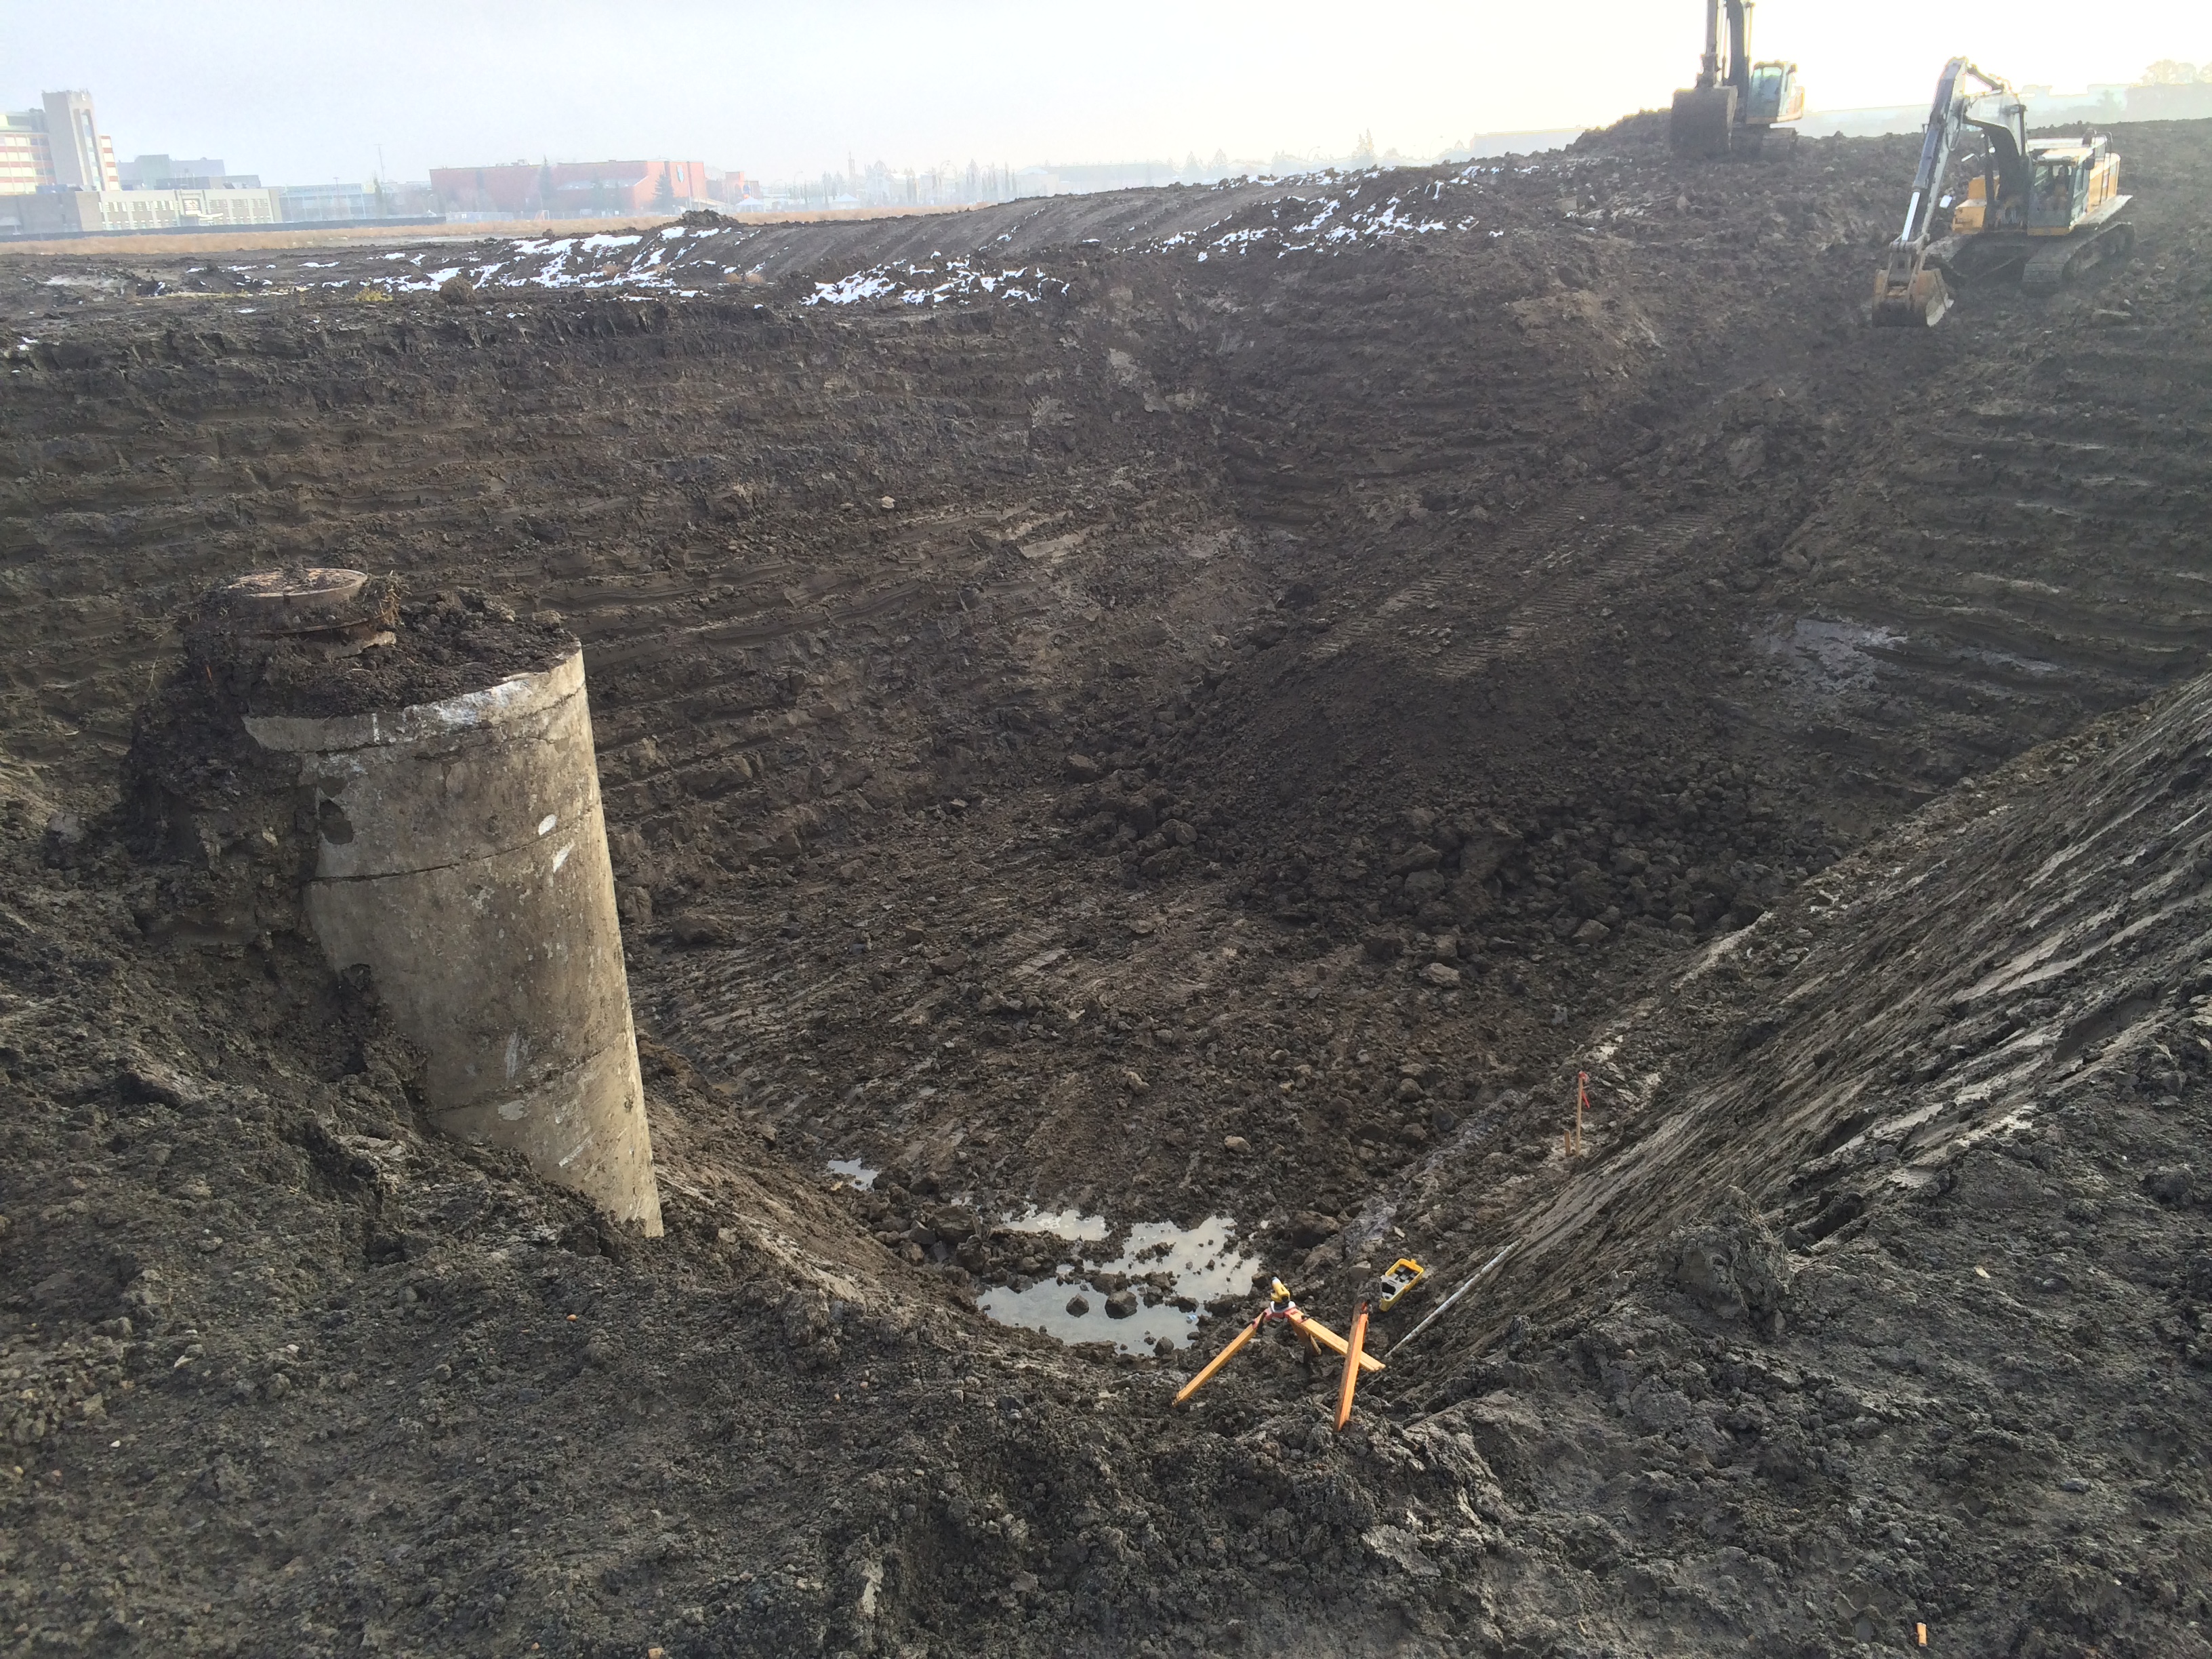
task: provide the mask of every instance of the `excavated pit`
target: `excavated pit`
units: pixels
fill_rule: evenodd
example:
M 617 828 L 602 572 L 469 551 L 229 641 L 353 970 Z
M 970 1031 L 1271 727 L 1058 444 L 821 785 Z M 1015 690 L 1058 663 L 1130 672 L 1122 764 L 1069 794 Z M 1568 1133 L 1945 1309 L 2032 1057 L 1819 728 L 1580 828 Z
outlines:
M 185 260 L 101 255 L 0 262 L 7 484 L 2 1632 L 27 1653 L 1829 1654 L 1926 1624 L 1954 1652 L 2167 1656 L 2205 1651 L 2204 433 L 2212 422 L 2212 131 L 2182 122 L 2123 129 L 2132 261 L 2050 298 L 1972 289 L 1925 335 L 1866 326 L 1911 140 L 1820 142 L 1782 164 L 1679 163 L 1635 128 L 1534 161 L 1017 204 L 969 216 Z M 422 695 L 480 665 L 469 618 L 582 641 L 665 1237 L 642 1241 L 496 1152 L 430 1133 L 421 1060 L 359 984 L 332 978 L 300 930 L 300 848 L 275 821 L 176 834 L 159 797 L 118 781 L 149 689 L 176 668 L 175 617 L 207 583 L 246 569 L 351 566 L 449 619 Z M 1270 1335 L 1168 1409 L 1260 1287 L 1184 1308 L 1117 1257 L 1134 1230 L 1234 1223 L 1233 1244 L 1331 1321 L 1394 1255 L 1433 1270 L 1377 1331 L 1388 1369 L 1345 1436 L 1327 1426 L 1334 1372 Z M 1068 1328 L 1016 1329 L 977 1307 L 1071 1264 Z M 1104 1296 L 1174 1315 L 1190 1341 L 1114 1347 Z M 1402 1358 L 1389 1344 L 1510 1240 L 1522 1248 Z M 1101 1237 L 1043 1244 L 1012 1217 L 1102 1218 Z M 1591 1079 L 1585 1151 L 1562 1146 L 1578 1072 Z

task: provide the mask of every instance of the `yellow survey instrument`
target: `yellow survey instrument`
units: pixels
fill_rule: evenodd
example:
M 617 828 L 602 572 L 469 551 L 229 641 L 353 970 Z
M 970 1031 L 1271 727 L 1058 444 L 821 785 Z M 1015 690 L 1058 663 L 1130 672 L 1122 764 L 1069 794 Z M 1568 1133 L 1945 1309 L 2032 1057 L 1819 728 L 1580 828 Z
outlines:
M 1381 1276 L 1380 1285 L 1382 1292 L 1377 1305 L 1379 1310 L 1389 1311 L 1425 1278 L 1425 1269 L 1413 1258 L 1400 1258 Z
M 1279 1278 L 1271 1281 L 1269 1303 L 1229 1341 L 1216 1356 L 1179 1391 L 1171 1404 L 1181 1405 L 1218 1373 L 1229 1359 L 1267 1323 L 1279 1322 L 1287 1324 L 1315 1346 L 1347 1356 L 1351 1346 L 1346 1339 L 1306 1315 Z M 1356 1364 L 1361 1370 L 1379 1371 L 1384 1368 L 1382 1361 L 1363 1352 L 1357 1357 Z

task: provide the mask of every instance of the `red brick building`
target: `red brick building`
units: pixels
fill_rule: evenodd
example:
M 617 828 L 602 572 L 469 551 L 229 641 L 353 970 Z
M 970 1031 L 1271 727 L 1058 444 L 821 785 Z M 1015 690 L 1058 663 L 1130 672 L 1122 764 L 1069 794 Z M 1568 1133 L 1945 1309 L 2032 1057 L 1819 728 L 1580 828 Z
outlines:
M 481 167 L 433 168 L 430 174 L 431 191 L 442 212 L 568 218 L 681 210 L 714 200 L 703 162 L 676 161 L 611 161 L 580 163 L 516 163 Z

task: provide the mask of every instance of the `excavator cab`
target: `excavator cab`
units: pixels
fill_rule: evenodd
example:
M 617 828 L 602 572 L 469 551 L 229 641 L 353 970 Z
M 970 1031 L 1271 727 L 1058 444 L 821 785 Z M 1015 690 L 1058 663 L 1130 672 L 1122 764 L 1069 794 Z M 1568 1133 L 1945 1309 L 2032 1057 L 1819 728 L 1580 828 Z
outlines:
M 2026 228 L 2030 233 L 2062 234 L 2070 232 L 2117 195 L 2118 157 L 2109 151 L 2109 140 L 2100 135 L 2076 143 L 2038 140 L 2028 144 L 2031 179 Z
M 1753 65 L 1745 119 L 1747 125 L 1762 127 L 1798 120 L 1805 111 L 1805 91 L 1794 64 L 1775 61 Z

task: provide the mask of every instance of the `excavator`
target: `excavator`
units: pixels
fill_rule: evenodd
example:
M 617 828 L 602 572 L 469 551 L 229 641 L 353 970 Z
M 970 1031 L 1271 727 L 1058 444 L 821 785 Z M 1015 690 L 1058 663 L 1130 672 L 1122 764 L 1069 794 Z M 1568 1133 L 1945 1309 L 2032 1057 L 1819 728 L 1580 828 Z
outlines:
M 1805 93 L 1795 64 L 1776 61 L 1753 63 L 1750 45 L 1753 0 L 1706 0 L 1705 43 L 1695 85 L 1674 93 L 1669 128 L 1670 147 L 1678 154 L 1707 158 L 1735 152 L 1757 155 L 1778 124 L 1796 121 L 1804 113 Z M 1723 7 L 1728 19 L 1724 54 L 1721 27 Z
M 2048 291 L 2132 250 L 2135 229 L 2122 216 L 2132 198 L 2118 192 L 2118 157 L 2101 134 L 2069 140 L 2027 138 L 2025 104 L 2008 83 L 1959 57 L 1948 62 L 1939 81 L 1902 229 L 1876 279 L 1872 321 L 1876 326 L 1933 326 L 1953 305 L 1950 283 L 1987 282 L 2014 275 L 2028 292 Z M 1954 151 L 1971 130 L 1984 140 L 1978 167 L 1960 195 L 1946 192 Z M 1938 238 L 1935 226 L 1948 210 L 1948 232 Z

